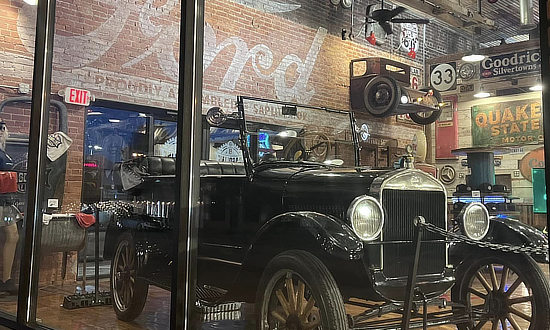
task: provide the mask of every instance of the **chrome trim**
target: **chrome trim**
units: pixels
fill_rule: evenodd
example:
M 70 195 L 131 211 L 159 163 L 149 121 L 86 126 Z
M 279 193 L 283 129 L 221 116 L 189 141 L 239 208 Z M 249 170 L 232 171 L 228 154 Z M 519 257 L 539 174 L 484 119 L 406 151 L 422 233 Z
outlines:
M 459 220 L 462 224 L 462 230 L 467 237 L 471 239 L 479 241 L 485 238 L 489 230 L 490 224 L 490 218 L 489 213 L 485 205 L 479 202 L 472 202 L 463 207 L 459 215 L 458 216 Z M 481 206 L 484 211 L 485 214 L 487 219 L 487 226 L 484 231 L 483 235 L 480 239 L 476 238 L 470 237 L 465 228 L 464 221 L 466 213 L 474 206 Z
M 385 214 L 383 208 L 381 204 L 376 198 L 366 195 L 362 195 L 355 198 L 350 205 L 346 213 L 346 216 L 351 225 L 354 232 L 361 240 L 369 242 L 374 240 L 378 238 L 381 233 L 384 226 L 385 220 Z M 380 227 L 377 229 L 376 234 L 371 237 L 373 238 L 368 239 L 364 239 L 360 236 L 355 228 L 354 223 L 351 218 L 351 217 L 357 206 L 360 203 L 365 200 L 368 200 L 374 202 L 380 212 L 381 216 L 382 216 L 381 223 Z
M 197 259 L 201 260 L 218 262 L 223 263 L 239 266 L 242 266 L 242 263 L 228 260 L 216 258 L 210 257 L 197 257 Z
M 228 245 L 224 244 L 208 243 L 203 243 L 200 245 L 207 246 L 218 247 L 222 248 L 235 249 L 243 249 L 243 247 L 239 246 Z
M 411 174 L 416 174 L 421 177 L 429 179 L 432 185 L 417 186 L 413 189 L 407 189 L 397 188 L 397 190 L 406 190 L 413 191 L 417 190 L 424 191 L 442 191 L 445 196 L 445 201 L 449 200 L 448 199 L 447 191 L 443 184 L 437 179 L 430 175 L 418 169 L 399 169 L 395 171 L 389 172 L 376 178 L 371 184 L 370 193 L 378 196 L 380 205 L 383 205 L 382 196 L 382 192 L 392 181 Z M 380 248 L 381 267 L 380 270 L 384 270 L 384 244 L 382 244 Z M 446 265 L 448 267 L 450 266 L 449 259 L 449 244 L 447 242 L 445 251 Z M 445 224 L 448 225 L 448 215 L 447 204 L 445 204 Z M 380 238 L 383 242 L 383 231 L 380 234 Z
M 201 178 L 240 178 L 246 178 L 246 174 L 230 174 L 226 175 L 222 174 L 217 175 L 215 174 L 208 174 L 206 175 L 200 175 Z

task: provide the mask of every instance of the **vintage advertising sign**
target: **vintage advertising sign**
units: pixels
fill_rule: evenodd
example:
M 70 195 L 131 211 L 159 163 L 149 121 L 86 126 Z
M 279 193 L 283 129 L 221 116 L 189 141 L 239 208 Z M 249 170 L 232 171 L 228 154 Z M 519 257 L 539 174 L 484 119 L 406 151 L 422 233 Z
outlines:
M 418 36 L 419 34 L 418 25 L 414 23 L 402 23 L 401 26 L 400 43 L 400 47 L 402 50 L 407 52 L 412 51 L 417 52 L 419 47 L 419 43 Z
M 431 67 L 430 76 L 430 85 L 438 91 L 442 92 L 450 90 L 455 90 L 457 85 L 456 62 L 449 63 L 445 63 L 434 66 Z
M 529 181 L 532 181 L 532 168 L 545 168 L 544 153 L 544 147 L 540 147 L 527 153 L 522 159 L 518 161 L 518 167 L 520 171 L 522 176 Z
M 541 67 L 541 58 L 540 49 L 535 49 L 533 50 L 529 50 L 488 57 L 480 62 L 480 74 L 481 78 L 492 78 L 510 75 L 521 74 L 539 71 Z
M 541 104 L 540 99 L 531 99 L 527 100 L 515 101 L 501 103 L 482 105 L 472 107 L 472 142 L 473 146 L 500 146 L 542 143 L 543 137 Z

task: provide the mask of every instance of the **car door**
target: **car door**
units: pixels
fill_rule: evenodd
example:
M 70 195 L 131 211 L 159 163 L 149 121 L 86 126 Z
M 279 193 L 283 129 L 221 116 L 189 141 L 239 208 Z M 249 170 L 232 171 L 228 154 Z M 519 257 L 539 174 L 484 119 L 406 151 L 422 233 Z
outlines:
M 244 219 L 243 208 L 244 204 L 243 197 L 244 187 L 247 182 L 242 156 L 238 143 L 239 136 L 238 129 L 212 128 L 207 131 L 208 151 L 207 156 L 210 160 L 201 161 L 200 203 L 201 207 L 200 212 L 198 250 L 198 278 L 199 284 L 212 286 L 223 289 L 228 289 L 234 281 L 240 271 L 246 247 L 246 241 L 243 230 Z

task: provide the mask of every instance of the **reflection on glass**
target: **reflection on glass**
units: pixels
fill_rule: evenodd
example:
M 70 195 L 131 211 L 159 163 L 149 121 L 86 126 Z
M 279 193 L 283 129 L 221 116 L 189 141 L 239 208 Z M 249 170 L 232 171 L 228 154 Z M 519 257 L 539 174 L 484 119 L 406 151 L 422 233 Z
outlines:
M 176 243 L 172 229 L 174 225 L 175 160 L 177 137 L 176 113 L 177 108 L 180 1 L 159 2 L 149 1 L 78 0 L 74 2 L 60 0 L 56 8 L 52 77 L 52 100 L 64 106 L 64 112 L 52 107 L 49 118 L 48 137 L 47 180 L 42 186 L 47 196 L 42 202 L 42 245 L 38 278 L 37 322 L 48 327 L 67 329 L 84 327 L 164 329 L 169 328 L 171 263 L 169 252 Z M 22 5 L 15 27 L 25 47 L 34 43 L 33 32 L 27 25 L 36 18 L 36 7 Z
M 0 283 L 0 294 L 7 300 L 11 300 L 10 297 L 15 297 L 18 291 L 16 273 L 13 267 L 19 239 L 19 229 L 23 215 L 20 209 L 25 206 L 25 201 L 24 194 L 20 193 L 18 181 L 20 173 L 26 169 L 24 165 L 21 161 L 22 154 L 26 153 L 25 147 L 18 148 L 9 141 L 9 131 L 7 123 L 0 118 L 0 229 L 3 236 L 3 244 L 1 248 L 2 254 L 2 275 Z

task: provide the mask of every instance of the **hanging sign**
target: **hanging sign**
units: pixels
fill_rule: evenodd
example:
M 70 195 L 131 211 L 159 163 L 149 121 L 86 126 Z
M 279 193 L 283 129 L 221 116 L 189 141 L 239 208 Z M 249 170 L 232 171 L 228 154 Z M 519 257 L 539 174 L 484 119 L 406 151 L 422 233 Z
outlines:
M 541 105 L 540 99 L 525 100 L 483 105 L 476 106 L 472 107 L 472 142 L 473 146 L 501 146 L 531 144 L 542 143 L 543 137 Z
M 511 75 L 528 73 L 540 71 L 541 65 L 541 56 L 540 49 L 536 49 L 532 50 L 529 50 L 506 54 L 488 57 L 480 62 L 480 74 L 481 78 L 492 78 Z
M 91 98 L 91 94 L 90 92 L 86 90 L 69 87 L 67 87 L 64 92 L 64 99 L 65 103 L 87 106 L 90 104 Z
M 419 33 L 418 25 L 414 23 L 402 23 L 401 25 L 400 44 L 400 48 L 414 58 L 419 47 L 418 37 Z
M 445 63 L 434 66 L 431 67 L 430 79 L 430 83 L 433 88 L 440 92 L 457 89 L 456 88 L 457 83 L 456 78 L 456 65 L 455 61 L 450 63 Z

